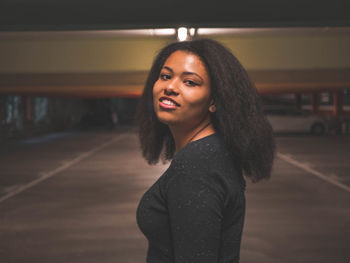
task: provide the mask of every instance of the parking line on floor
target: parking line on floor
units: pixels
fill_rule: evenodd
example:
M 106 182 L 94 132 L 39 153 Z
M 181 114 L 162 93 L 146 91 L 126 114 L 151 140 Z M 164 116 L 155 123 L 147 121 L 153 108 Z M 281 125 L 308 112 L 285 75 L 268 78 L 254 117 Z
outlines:
M 318 171 L 317 171 L 310 167 L 309 166 L 308 164 L 302 163 L 297 161 L 286 154 L 283 154 L 279 152 L 277 152 L 277 156 L 281 159 L 289 163 L 302 169 L 307 172 L 312 174 L 327 182 L 332 184 L 348 192 L 350 192 L 350 187 L 336 180 L 334 176 L 328 176 Z
M 26 184 L 20 186 L 14 189 L 8 193 L 4 196 L 0 198 L 0 203 L 30 188 L 51 177 L 65 170 L 79 162 L 87 158 L 95 153 L 100 150 L 118 141 L 124 137 L 125 136 L 121 135 L 100 145 L 88 151 L 81 154 L 75 158 L 69 161 L 64 163 L 60 166 L 55 169 L 48 172 L 40 173 L 40 176 L 36 179 Z

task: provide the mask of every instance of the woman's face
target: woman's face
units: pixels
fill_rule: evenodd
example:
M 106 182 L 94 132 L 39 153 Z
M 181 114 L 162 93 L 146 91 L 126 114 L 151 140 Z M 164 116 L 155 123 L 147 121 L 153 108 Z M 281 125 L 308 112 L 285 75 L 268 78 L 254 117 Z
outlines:
M 210 118 L 209 113 L 209 107 L 211 102 L 210 95 L 210 80 L 206 68 L 204 64 L 197 55 L 184 51 L 176 51 L 167 58 L 161 71 L 158 79 L 155 83 L 153 88 L 154 110 L 160 122 L 170 125 L 184 125 L 188 127 L 193 127 L 197 125 L 206 118 Z

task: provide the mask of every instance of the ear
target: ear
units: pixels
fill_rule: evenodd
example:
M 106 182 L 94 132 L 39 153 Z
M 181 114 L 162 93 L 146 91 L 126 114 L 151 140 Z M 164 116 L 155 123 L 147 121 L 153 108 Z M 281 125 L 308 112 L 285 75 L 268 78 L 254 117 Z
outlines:
M 215 100 L 211 100 L 209 108 L 209 111 L 212 112 L 212 113 L 216 111 L 216 107 L 214 101 Z

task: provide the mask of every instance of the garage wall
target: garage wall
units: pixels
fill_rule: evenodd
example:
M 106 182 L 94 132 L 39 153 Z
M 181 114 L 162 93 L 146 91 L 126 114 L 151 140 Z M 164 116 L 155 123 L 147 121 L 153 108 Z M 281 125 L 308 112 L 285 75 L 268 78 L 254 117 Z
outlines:
M 255 70 L 286 69 L 306 69 L 325 68 L 329 69 L 342 68 L 350 68 L 350 35 L 334 35 L 324 36 L 312 35 L 308 36 L 304 35 L 291 35 L 293 36 L 284 35 L 280 36 L 265 36 L 233 38 L 227 37 L 215 38 L 230 48 L 232 52 L 236 55 L 247 69 Z
M 0 73 L 44 73 L 81 72 L 103 72 L 146 71 L 150 68 L 154 56 L 161 47 L 174 40 L 169 37 L 117 37 L 81 38 L 77 37 L 64 39 L 60 38 L 55 39 L 41 38 L 22 39 L 18 36 L 12 39 L 0 38 Z M 327 69 L 350 68 L 350 34 L 321 34 L 299 35 L 294 33 L 293 35 L 269 35 L 225 37 L 213 37 L 229 47 L 248 70 L 303 69 Z
M 31 39 L 1 40 L 0 45 L 0 73 L 7 73 L 19 72 L 40 73 L 79 72 L 98 72 L 147 70 L 151 65 L 153 58 L 158 50 L 168 42 L 171 41 L 166 38 L 137 38 L 129 39 L 125 38 L 111 39 L 77 39 Z

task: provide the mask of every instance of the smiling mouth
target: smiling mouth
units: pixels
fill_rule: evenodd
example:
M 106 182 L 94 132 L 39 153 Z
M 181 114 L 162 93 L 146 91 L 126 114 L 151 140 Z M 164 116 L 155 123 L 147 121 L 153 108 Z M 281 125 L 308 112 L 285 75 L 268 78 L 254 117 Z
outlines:
M 178 107 L 179 105 L 179 104 L 172 100 L 167 98 L 161 97 L 159 100 L 159 104 L 161 108 L 170 109 L 174 109 Z

